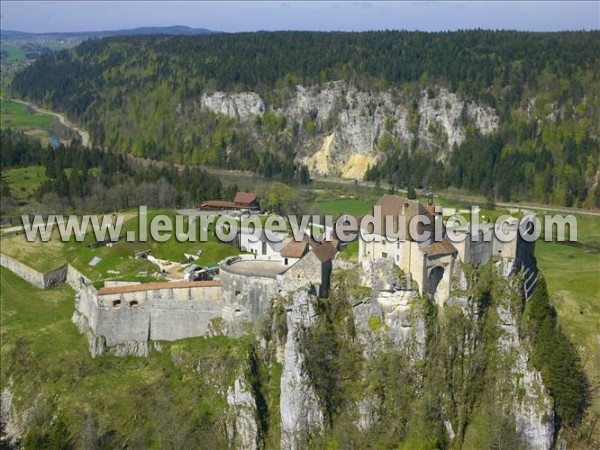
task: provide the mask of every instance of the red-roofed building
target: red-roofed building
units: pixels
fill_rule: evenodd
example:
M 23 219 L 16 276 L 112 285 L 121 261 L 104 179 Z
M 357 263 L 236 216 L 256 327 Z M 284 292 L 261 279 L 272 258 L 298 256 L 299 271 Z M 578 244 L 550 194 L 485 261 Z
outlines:
M 238 192 L 235 196 L 233 201 L 236 207 L 240 208 L 253 209 L 257 209 L 259 206 L 258 198 L 255 193 L 245 192 Z
M 243 192 L 238 192 L 235 196 L 232 202 L 228 201 L 210 200 L 201 203 L 200 209 L 207 210 L 229 210 L 252 209 L 259 209 L 259 203 L 257 195 L 253 193 Z
M 374 220 L 380 222 L 380 227 L 369 224 L 361 229 L 362 233 L 359 240 L 359 261 L 370 260 L 389 259 L 405 273 L 410 275 L 411 285 L 414 289 L 414 281 L 420 293 L 432 293 L 439 303 L 443 303 L 450 293 L 450 278 L 458 251 L 445 235 L 442 218 L 433 204 L 423 205 L 417 201 L 393 195 L 384 195 L 370 214 Z M 438 221 L 441 232 L 436 236 L 435 225 Z M 367 234 L 373 235 L 373 240 L 366 239 Z

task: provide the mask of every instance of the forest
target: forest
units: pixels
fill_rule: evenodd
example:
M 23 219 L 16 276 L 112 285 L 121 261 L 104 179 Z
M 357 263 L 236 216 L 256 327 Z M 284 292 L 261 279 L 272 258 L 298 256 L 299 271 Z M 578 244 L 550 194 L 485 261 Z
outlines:
M 565 206 L 600 207 L 598 120 L 600 105 L 600 35 L 599 31 L 547 33 L 477 30 L 437 33 L 391 31 L 356 33 L 274 32 L 223 34 L 200 36 L 146 36 L 91 39 L 72 49 L 45 55 L 15 77 L 11 85 L 14 94 L 66 113 L 86 126 L 96 144 L 116 151 L 153 159 L 255 171 L 268 178 L 308 181 L 307 169 L 298 161 L 298 154 L 315 135 L 324 136 L 336 127 L 335 120 L 315 123 L 308 117 L 299 122 L 273 112 L 292 97 L 297 86 L 320 86 L 340 79 L 364 92 L 387 90 L 412 102 L 415 116 L 420 93 L 444 88 L 469 102 L 479 102 L 492 108 L 499 117 L 499 128 L 490 134 L 481 135 L 464 116 L 465 141 L 436 154 L 429 152 L 415 133 L 409 146 L 390 137 L 377 145 L 384 156 L 366 172 L 365 179 L 386 181 L 398 187 L 460 188 L 505 201 L 531 200 Z M 197 107 L 201 96 L 217 92 L 257 92 L 268 108 L 250 124 Z
M 187 167 L 180 169 L 172 164 L 143 164 L 130 159 L 121 154 L 105 152 L 97 148 L 89 149 L 82 146 L 77 141 L 54 148 L 50 146 L 45 147 L 36 140 L 22 133 L 9 130 L 0 130 L 1 164 L 4 171 L 14 167 L 43 166 L 45 177 L 35 194 L 35 200 L 41 204 L 44 213 L 62 213 L 66 210 L 82 212 L 107 212 L 145 205 L 152 207 L 174 207 L 195 205 L 207 199 L 232 199 L 237 187 L 223 188 L 219 179 L 200 169 Z M 17 203 L 13 198 L 10 187 L 3 176 L 1 180 L 2 215 L 12 215 L 16 210 Z

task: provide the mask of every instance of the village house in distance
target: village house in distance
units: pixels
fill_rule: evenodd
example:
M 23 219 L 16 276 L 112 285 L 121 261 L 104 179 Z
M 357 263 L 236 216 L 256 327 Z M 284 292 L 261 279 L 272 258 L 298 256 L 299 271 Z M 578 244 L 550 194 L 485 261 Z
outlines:
M 244 210 L 255 211 L 259 209 L 259 202 L 258 197 L 255 193 L 245 192 L 238 192 L 235 196 L 233 202 L 225 201 L 211 200 L 200 203 L 200 209 L 205 210 Z

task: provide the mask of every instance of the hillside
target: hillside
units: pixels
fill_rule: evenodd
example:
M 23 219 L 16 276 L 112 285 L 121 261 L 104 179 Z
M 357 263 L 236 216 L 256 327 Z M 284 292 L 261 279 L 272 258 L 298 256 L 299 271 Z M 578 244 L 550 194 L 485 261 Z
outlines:
M 16 76 L 12 84 L 14 94 L 63 112 L 88 127 L 95 144 L 145 157 L 252 170 L 269 177 L 291 178 L 304 164 L 315 175 L 387 180 L 399 186 L 458 187 L 505 200 L 534 200 L 563 205 L 600 206 L 598 137 L 600 32 L 535 33 L 475 31 L 446 33 L 390 32 L 355 33 L 269 32 L 192 36 L 152 36 L 116 37 L 85 42 L 76 48 L 44 56 Z
M 141 27 L 130 29 L 95 31 L 65 32 L 28 32 L 0 29 L 0 38 L 2 45 L 0 56 L 0 62 L 2 66 L 3 76 L 2 87 L 5 87 L 6 80 L 10 78 L 12 74 L 24 67 L 43 54 L 73 47 L 88 39 L 94 39 L 112 36 L 155 35 L 190 35 L 209 34 L 214 32 L 204 28 L 193 28 L 185 26 L 168 26 L 164 27 Z
M 560 443 L 575 447 L 588 428 L 577 426 L 585 407 L 586 384 L 573 346 L 551 319 L 553 312 L 542 284 L 524 311 L 518 286 L 502 277 L 492 263 L 473 271 L 445 308 L 438 308 L 424 297 L 402 296 L 393 311 L 376 285 L 395 277 L 392 265 L 382 260 L 365 274 L 356 269 L 335 272 L 331 296 L 318 300 L 300 289 L 290 298 L 276 298 L 265 319 L 249 328 L 244 339 L 225 338 L 214 323 L 217 336 L 156 343 L 148 358 L 90 357 L 84 340 L 70 321 L 73 292 L 61 287 L 39 292 L 3 268 L 1 272 L 2 331 L 5 344 L 2 355 L 3 436 L 28 448 L 104 448 L 127 444 L 135 448 L 175 447 L 180 448 L 350 448 L 495 448 L 499 443 L 510 448 L 550 449 L 558 435 Z
M 10 30 L 1 30 L 0 34 L 1 40 L 8 40 L 21 41 L 35 39 L 85 39 L 112 36 L 149 35 L 159 34 L 168 35 L 186 35 L 209 34 L 214 32 L 205 28 L 193 28 L 186 26 L 175 26 L 155 27 L 139 27 L 130 29 L 95 31 L 63 32 L 29 32 Z

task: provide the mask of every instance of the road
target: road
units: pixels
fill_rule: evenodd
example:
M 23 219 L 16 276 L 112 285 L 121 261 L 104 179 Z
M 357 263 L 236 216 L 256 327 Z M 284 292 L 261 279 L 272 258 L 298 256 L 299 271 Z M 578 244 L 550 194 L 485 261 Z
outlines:
M 29 102 L 23 100 L 15 99 L 10 99 L 10 100 L 27 106 L 35 110 L 36 112 L 44 114 L 51 115 L 58 118 L 60 123 L 66 127 L 76 132 L 80 137 L 82 145 L 86 147 L 90 147 L 90 137 L 89 133 L 85 130 L 76 126 L 71 122 L 62 114 L 52 111 L 41 108 Z
M 600 217 L 600 211 L 593 211 L 584 209 L 576 208 L 559 207 L 542 205 L 535 205 L 507 202 L 496 202 L 496 206 L 509 209 L 531 210 L 536 211 L 543 211 L 557 213 L 576 214 L 589 216 Z M 484 200 L 475 196 L 471 197 L 462 196 L 455 194 L 447 194 L 443 192 L 438 195 L 443 196 L 455 201 L 471 204 L 477 204 L 478 200 L 481 204 Z M 311 177 L 315 181 L 349 185 L 355 183 L 354 179 L 346 179 L 331 177 Z M 376 184 L 373 182 L 359 181 L 355 182 L 360 186 L 364 186 L 374 188 Z M 385 190 L 390 188 L 391 186 L 383 182 L 379 186 Z M 397 192 L 406 194 L 406 190 L 396 189 Z

